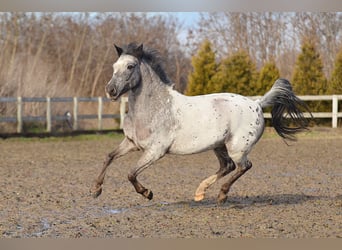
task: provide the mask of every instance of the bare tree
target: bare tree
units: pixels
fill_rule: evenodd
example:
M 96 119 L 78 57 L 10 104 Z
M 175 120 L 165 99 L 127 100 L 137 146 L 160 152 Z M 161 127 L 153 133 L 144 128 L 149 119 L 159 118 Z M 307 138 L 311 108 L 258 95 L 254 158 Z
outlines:
M 177 36 L 180 26 L 177 19 L 163 15 L 148 16 L 144 13 L 37 13 L 0 13 L 0 96 L 7 96 L 90 96 L 104 95 L 104 86 L 112 74 L 112 65 L 116 57 L 113 43 L 120 45 L 134 41 L 143 43 L 147 46 L 157 49 L 166 60 L 165 67 L 170 79 L 175 82 L 176 88 L 181 91 L 185 89 L 190 64 L 187 57 L 182 51 Z M 36 114 L 44 112 L 42 105 L 24 105 L 30 114 Z M 2 114 L 13 113 L 14 104 L 10 111 L 3 104 L 0 108 Z
M 342 45 L 342 13 L 334 12 L 320 12 L 316 13 L 306 12 L 301 12 L 295 14 L 292 20 L 292 25 L 294 29 L 298 42 L 300 43 L 303 38 L 310 37 L 316 44 L 322 57 L 325 73 L 327 77 L 330 77 L 333 67 L 335 58 L 337 53 L 339 49 Z M 300 46 L 297 42 L 296 46 Z
M 243 13 L 237 12 L 220 12 L 218 13 L 202 14 L 200 22 L 200 28 L 198 31 L 199 36 L 208 39 L 213 42 L 219 56 L 220 57 L 227 55 L 240 50 L 248 51 L 250 55 L 257 63 L 261 67 L 264 62 L 274 59 L 281 49 L 282 41 L 286 26 L 282 14 L 271 12 L 258 13 L 254 12 Z
M 300 51 L 301 42 L 303 37 L 311 37 L 318 45 L 319 51 L 322 56 L 325 72 L 328 78 L 330 76 L 336 54 L 338 50 L 342 45 L 342 13 L 335 13 L 331 12 L 327 13 L 298 13 L 284 12 L 280 13 L 274 12 L 248 12 L 244 13 L 226 12 L 219 12 L 215 13 L 202 13 L 200 21 L 197 29 L 191 31 L 189 38 L 189 44 L 195 49 L 199 47 L 196 45 L 205 39 L 209 39 L 213 43 L 219 59 L 240 49 L 247 51 L 252 59 L 256 62 L 258 69 L 266 62 L 274 60 L 279 68 L 282 76 L 290 78 L 292 76 L 293 66 L 297 55 Z

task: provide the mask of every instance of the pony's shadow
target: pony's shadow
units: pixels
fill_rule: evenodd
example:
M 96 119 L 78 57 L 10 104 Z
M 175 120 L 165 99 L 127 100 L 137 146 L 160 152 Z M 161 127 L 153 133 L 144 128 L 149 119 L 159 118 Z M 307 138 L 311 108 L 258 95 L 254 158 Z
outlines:
M 255 208 L 268 206 L 289 205 L 300 204 L 311 201 L 318 200 L 323 200 L 338 199 L 342 200 L 342 194 L 335 197 L 321 196 L 316 196 L 301 194 L 277 194 L 275 195 L 268 195 L 246 196 L 228 196 L 227 201 L 223 204 L 218 205 L 217 200 L 213 197 L 209 197 L 201 201 L 197 202 L 191 199 L 176 202 L 172 202 L 158 201 L 141 205 L 137 205 L 125 208 L 119 208 L 115 209 L 108 207 L 104 209 L 106 214 L 117 214 L 130 211 L 133 209 L 151 208 L 163 211 L 178 208 L 184 208 L 184 207 L 196 209 L 197 208 L 208 208 L 229 209 L 251 209 Z
M 216 198 L 208 198 L 201 201 L 197 202 L 193 200 L 184 201 L 173 203 L 175 205 L 184 205 L 186 204 L 191 207 L 213 207 L 232 208 L 241 209 L 245 208 L 254 207 L 280 205 L 288 205 L 299 204 L 314 200 L 325 200 L 330 198 L 326 196 L 316 196 L 301 194 L 277 194 L 275 195 L 268 195 L 246 196 L 228 196 L 227 201 L 223 204 L 218 205 Z M 338 197 L 336 198 L 342 199 L 342 197 Z

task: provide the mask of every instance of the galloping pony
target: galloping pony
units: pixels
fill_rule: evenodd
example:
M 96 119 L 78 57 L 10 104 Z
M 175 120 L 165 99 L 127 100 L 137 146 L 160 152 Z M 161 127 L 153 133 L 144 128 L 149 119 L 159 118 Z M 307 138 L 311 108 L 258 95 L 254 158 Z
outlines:
M 303 110 L 310 112 L 304 102 L 294 95 L 290 82 L 285 79 L 277 79 L 272 88 L 262 97 L 255 101 L 241 95 L 230 93 L 221 93 L 193 96 L 186 96 L 176 91 L 163 68 L 161 57 L 155 50 L 149 49 L 135 43 L 131 43 L 121 48 L 115 45 L 119 57 L 113 66 L 113 76 L 105 88 L 107 96 L 114 101 L 124 94 L 128 92 L 128 112 L 125 117 L 123 129 L 125 137 L 119 146 L 106 157 L 103 167 L 91 191 L 94 197 L 101 195 L 106 170 L 112 161 L 132 151 L 141 150 L 143 154 L 136 164 L 128 174 L 128 179 L 132 184 L 137 192 L 151 200 L 153 196 L 152 191 L 144 187 L 137 178 L 144 170 L 166 154 L 194 154 L 209 150 L 213 150 L 219 161 L 219 168 L 217 172 L 202 181 L 195 192 L 195 200 L 199 201 L 204 198 L 206 190 L 217 181 L 235 170 L 231 177 L 222 186 L 218 195 L 217 201 L 220 205 L 226 201 L 228 192 L 233 183 L 237 180 L 253 166 L 247 156 L 263 134 L 265 124 L 263 113 L 263 108 L 271 106 L 272 124 L 278 134 L 285 139 L 295 140 L 294 134 L 308 128 L 308 121 L 303 114 Z

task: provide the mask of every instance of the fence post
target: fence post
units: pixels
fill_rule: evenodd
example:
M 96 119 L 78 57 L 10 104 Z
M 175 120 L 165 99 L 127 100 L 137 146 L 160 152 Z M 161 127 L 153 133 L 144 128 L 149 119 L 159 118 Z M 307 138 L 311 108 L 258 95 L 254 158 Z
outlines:
M 103 104 L 102 97 L 98 97 L 98 130 L 102 130 L 102 118 Z
M 50 97 L 46 97 L 47 107 L 46 113 L 47 127 L 46 129 L 50 134 L 51 130 L 51 101 Z
M 338 100 L 337 95 L 333 95 L 332 98 L 332 128 L 337 128 L 338 118 Z
M 23 126 L 22 115 L 22 97 L 17 97 L 17 133 L 21 133 L 22 131 Z
M 73 130 L 77 130 L 78 128 L 78 101 L 77 97 L 74 97 L 73 100 Z

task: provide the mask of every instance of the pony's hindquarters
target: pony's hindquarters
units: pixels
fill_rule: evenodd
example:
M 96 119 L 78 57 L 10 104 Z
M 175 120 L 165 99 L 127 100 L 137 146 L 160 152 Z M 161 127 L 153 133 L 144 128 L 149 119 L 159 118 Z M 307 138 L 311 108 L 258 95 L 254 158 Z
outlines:
M 295 139 L 294 134 L 308 128 L 308 120 L 304 118 L 303 109 L 307 110 L 311 114 L 307 107 L 308 106 L 293 93 L 291 84 L 286 79 L 278 79 L 274 84 L 270 91 L 267 92 L 261 99 L 254 102 L 261 108 L 269 106 L 273 106 L 271 112 L 273 125 L 278 134 L 283 138 L 292 140 Z M 252 136 L 247 139 L 240 136 L 236 136 L 234 135 L 226 145 L 228 150 L 229 155 L 237 166 L 237 170 L 226 183 L 222 185 L 218 198 L 218 202 L 221 203 L 225 202 L 227 198 L 227 194 L 232 184 L 253 166 L 252 164 L 247 158 L 249 151 L 258 140 L 262 133 L 257 137 Z M 289 116 L 290 120 L 294 125 L 288 125 L 285 117 L 286 113 Z M 242 130 L 241 135 L 245 134 L 246 130 Z M 249 126 L 253 127 L 252 122 Z M 260 129 L 257 125 L 256 129 Z M 243 142 L 247 143 L 244 146 Z
M 240 107 L 243 111 L 239 111 L 240 116 L 237 114 L 233 115 L 234 119 L 232 122 L 231 127 L 232 131 L 225 141 L 225 145 L 231 159 L 237 166 L 241 168 L 245 168 L 245 167 L 249 169 L 251 165 L 247 157 L 251 151 L 254 145 L 258 142 L 264 131 L 265 124 L 264 120 L 263 113 L 261 106 L 257 103 L 249 99 L 244 99 L 244 103 L 243 107 L 247 107 L 247 109 L 243 109 Z
M 225 202 L 227 198 L 227 194 L 234 183 L 252 167 L 251 161 L 249 161 L 248 156 L 253 147 L 258 141 L 263 133 L 265 124 L 261 106 L 256 102 L 241 96 L 235 96 L 240 99 L 239 101 L 240 105 L 236 105 L 235 115 L 233 111 L 232 117 L 233 117 L 231 124 L 231 132 L 226 139 L 225 144 L 229 157 L 236 168 L 236 170 L 226 183 L 222 185 L 217 199 L 219 204 L 221 204 Z M 229 168 L 228 164 L 226 168 Z

